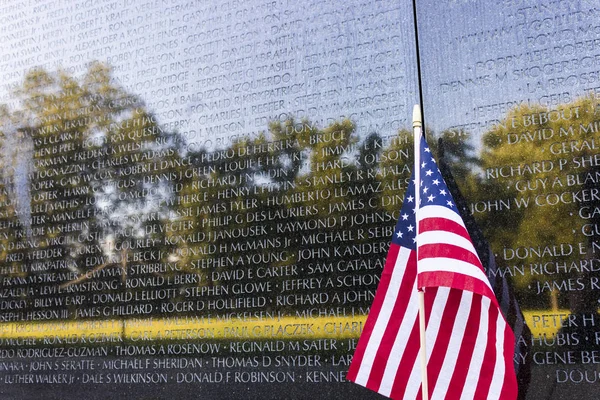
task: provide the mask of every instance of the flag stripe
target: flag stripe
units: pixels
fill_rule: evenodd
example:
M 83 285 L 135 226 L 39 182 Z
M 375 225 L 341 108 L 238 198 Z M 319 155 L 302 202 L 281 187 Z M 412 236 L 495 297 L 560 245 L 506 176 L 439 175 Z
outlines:
M 499 324 L 504 326 L 504 354 L 505 370 L 504 381 L 501 390 L 501 399 L 515 399 L 519 394 L 516 374 L 512 373 L 514 366 L 513 358 L 515 345 L 515 338 L 509 325 L 505 321 L 501 312 L 500 311 L 498 316 Z
M 426 326 L 430 327 L 426 331 L 426 341 L 427 359 L 431 354 L 431 347 L 430 343 L 434 342 L 437 331 L 433 328 L 437 323 L 432 319 L 434 314 L 438 314 L 437 310 L 442 309 L 447 301 L 448 293 L 448 289 L 444 288 L 431 288 L 426 291 L 425 298 Z M 416 399 L 420 400 L 422 398 L 421 391 L 421 362 L 420 357 L 414 360 L 411 373 L 406 384 L 405 399 Z M 404 369 L 399 369 L 398 374 L 401 375 L 406 374 Z M 396 397 L 393 391 L 392 398 L 402 398 L 400 395 Z
M 414 184 L 409 185 L 378 290 L 347 378 L 395 399 L 421 400 L 421 376 L 417 287 L 424 288 L 425 303 L 427 371 L 430 399 L 488 399 L 513 400 L 517 394 L 511 352 L 514 347 L 514 338 L 503 317 L 476 250 L 445 184 L 423 140 L 421 144 L 421 156 L 423 163 L 417 166 L 423 177 L 423 186 L 418 186 L 418 193 L 423 195 L 424 206 L 416 212 L 414 208 L 418 197 Z M 511 292 L 503 291 L 502 304 L 512 310 L 514 302 L 506 300 Z M 415 226 L 419 227 L 419 234 L 415 237 Z
M 426 245 L 433 244 L 444 244 L 453 245 L 461 248 L 474 254 L 477 254 L 472 242 L 471 242 L 460 235 L 454 232 L 444 231 L 429 230 L 427 231 L 420 231 L 418 239 L 419 241 L 419 247 Z M 477 264 L 482 264 L 479 260 Z
M 421 221 L 431 218 L 444 218 L 454 222 L 461 226 L 465 227 L 464 223 L 461 217 L 454 211 L 448 208 L 443 206 L 433 205 L 428 205 L 419 209 L 419 217 Z
M 481 366 L 485 360 L 483 358 L 486 341 L 489 319 L 489 307 L 491 303 L 487 298 L 483 297 L 480 302 L 480 315 L 479 330 L 473 341 L 474 347 L 472 350 L 472 355 L 468 369 L 465 378 L 465 383 L 463 392 L 461 396 L 461 400 L 467 400 L 473 398 L 481 370 Z M 467 328 L 468 331 L 474 328 Z
M 420 336 L 418 320 L 416 317 L 413 325 L 412 330 L 406 342 L 405 350 L 395 371 L 389 370 L 391 376 L 385 380 L 386 384 L 379 393 L 395 398 L 402 398 L 410 387 L 407 383 L 411 376 L 405 372 L 413 370 L 417 373 L 417 383 L 414 387 L 420 387 L 421 372 L 419 355 L 420 349 Z M 412 398 L 413 394 L 408 397 Z
M 490 314 L 489 319 L 491 323 L 488 326 L 487 341 L 484 356 L 485 363 L 482 364 L 481 370 L 474 397 L 477 398 L 488 399 L 488 395 L 493 377 L 495 373 L 494 368 L 496 364 L 496 357 L 497 357 L 495 344 L 496 340 L 497 317 L 497 313 L 495 313 L 496 308 L 490 306 Z
M 412 290 L 415 278 L 415 271 L 408 270 L 402 266 L 409 262 L 410 258 L 414 258 L 414 252 L 394 245 L 390 245 L 395 247 L 394 253 L 398 255 L 395 259 L 388 257 L 387 266 L 389 261 L 391 271 L 389 285 L 377 291 L 376 298 L 381 298 L 381 307 L 378 313 L 369 313 L 373 318 L 373 328 L 369 337 L 364 341 L 360 340 L 359 344 L 365 343 L 365 349 L 356 378 L 356 382 L 370 388 L 379 386 L 378 382 L 372 383 L 377 380 L 376 375 L 386 366 L 381 364 L 387 360 L 386 352 L 391 346 L 385 334 L 391 330 L 398 329 L 401 319 L 392 319 L 393 312 L 403 312 L 409 300 L 405 295 L 403 301 L 397 301 L 399 292 Z
M 455 368 L 453 369 L 447 396 L 448 399 L 460 399 L 465 387 L 466 380 L 469 370 L 470 363 L 475 350 L 476 352 L 475 344 L 478 336 L 479 336 L 482 323 L 481 316 L 481 304 L 479 301 L 480 296 L 471 294 L 471 302 L 466 324 L 454 328 L 455 332 L 462 330 L 462 337 L 456 360 Z M 466 294 L 471 292 L 462 292 Z
M 422 378 L 421 369 L 421 362 L 419 354 L 420 350 L 419 342 L 417 342 L 413 351 L 416 351 L 417 357 L 410 363 L 402 364 L 398 371 L 398 376 L 408 376 L 408 379 L 405 384 L 403 380 L 399 380 L 398 383 L 390 395 L 391 398 L 396 399 L 413 399 L 418 400 L 422 399 L 421 393 L 422 389 L 421 382 Z M 417 334 L 421 333 L 417 329 Z M 400 387 L 403 383 L 405 387 Z
M 504 379 L 504 374 L 505 362 L 504 357 L 499 356 L 504 354 L 504 322 L 501 315 L 498 313 L 494 322 L 496 323 L 496 334 L 495 338 L 490 337 L 490 341 L 495 339 L 495 343 L 491 343 L 490 345 L 495 345 L 496 362 L 494 368 L 495 372 L 490 383 L 490 389 L 488 393 L 488 398 L 492 400 L 498 399 L 500 398 Z
M 407 344 L 413 333 L 418 322 L 418 300 L 416 296 L 409 296 L 408 302 L 400 301 L 397 302 L 398 308 L 406 317 L 401 320 L 394 320 L 389 322 L 389 326 L 385 333 L 383 342 L 380 348 L 380 353 L 387 359 L 385 364 L 382 362 L 377 364 L 368 383 L 374 387 L 380 387 L 380 393 L 387 395 L 391 392 L 398 367 L 407 348 Z M 406 279 L 406 287 L 400 288 L 407 291 L 416 292 L 416 275 L 410 274 L 410 281 Z M 414 259 L 414 251 L 410 256 Z M 407 283 L 411 283 L 410 287 Z
M 456 368 L 456 364 L 458 357 L 458 353 L 461 347 L 462 338 L 464 334 L 464 326 L 466 325 L 472 301 L 472 294 L 468 292 L 462 292 L 460 297 L 459 306 L 454 323 L 450 328 L 448 333 L 450 337 L 446 354 L 441 365 L 440 376 L 431 396 L 431 400 L 444 400 L 453 394 L 449 392 L 452 374 Z
M 392 293 L 394 290 L 389 288 L 394 272 L 399 273 L 403 273 L 405 269 L 395 270 L 394 266 L 398 258 L 400 247 L 391 243 L 377 291 L 366 322 L 363 328 L 362 334 L 354 354 L 352 362 L 348 372 L 348 379 L 358 383 L 367 381 L 363 378 L 358 378 L 357 376 L 362 365 L 364 355 L 367 347 L 370 342 L 374 328 L 377 322 L 389 289 Z M 369 368 L 370 367 L 365 367 L 365 371 Z
M 451 330 L 447 327 L 454 326 L 460 304 L 462 292 L 448 288 L 441 287 L 437 289 L 439 297 L 441 292 L 444 294 L 443 303 L 433 308 L 436 318 L 439 323 L 434 327 L 431 322 L 427 325 L 428 376 L 428 380 L 431 387 L 435 387 L 440 375 L 441 369 L 449 344 L 451 336 Z M 432 320 L 435 317 L 431 316 Z
M 470 274 L 462 273 L 470 264 L 457 260 L 445 258 L 439 258 L 437 259 L 430 259 L 422 260 L 419 265 L 420 269 L 420 273 L 418 277 L 418 283 L 419 287 L 442 286 L 471 291 L 488 297 L 497 304 L 495 297 L 488 281 L 481 281 L 481 275 L 485 276 L 483 272 L 472 268 L 471 272 L 480 272 Z M 441 265 L 445 265 L 443 269 L 437 268 Z
M 430 231 L 434 231 L 451 232 L 462 237 L 472 246 L 468 232 L 465 226 L 453 220 L 445 218 L 442 216 L 437 217 L 435 216 L 430 216 L 426 218 L 420 216 L 421 219 L 419 223 L 419 232 L 421 233 Z M 421 236 L 418 237 L 421 239 Z
M 479 261 L 477 254 L 458 246 L 450 244 L 430 244 L 422 245 L 419 242 L 419 261 L 430 258 L 441 258 L 456 259 L 470 264 L 475 267 L 478 267 Z M 485 277 L 483 270 L 481 270 L 481 274 Z

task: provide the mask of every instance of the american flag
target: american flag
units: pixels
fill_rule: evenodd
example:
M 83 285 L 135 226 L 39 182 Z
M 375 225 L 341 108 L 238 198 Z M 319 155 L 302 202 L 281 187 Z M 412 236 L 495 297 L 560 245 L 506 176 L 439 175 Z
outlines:
M 421 377 L 417 287 L 425 288 L 427 372 L 430 399 L 516 399 L 517 388 L 513 364 L 514 337 L 499 309 L 497 301 L 450 193 L 423 138 L 421 142 L 419 230 L 417 239 L 415 187 L 413 183 L 407 190 L 379 286 L 348 374 L 348 379 L 393 399 L 421 399 Z M 417 274 L 417 252 L 419 269 Z
M 493 289 L 505 319 L 511 328 L 515 336 L 514 366 L 518 384 L 518 400 L 525 399 L 530 384 L 532 356 L 527 347 L 527 343 L 531 342 L 532 335 L 521 310 L 511 284 L 508 280 L 506 275 L 499 273 L 494 254 L 490 245 L 470 211 L 469 203 L 462 195 L 457 185 L 444 155 L 446 147 L 444 140 L 439 139 L 438 154 L 438 167 L 454 200 L 460 214 L 467 229 Z

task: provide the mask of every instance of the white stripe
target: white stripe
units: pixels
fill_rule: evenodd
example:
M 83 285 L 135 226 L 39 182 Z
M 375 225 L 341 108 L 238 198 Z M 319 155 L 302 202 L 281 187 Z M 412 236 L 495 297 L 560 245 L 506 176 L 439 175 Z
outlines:
M 419 246 L 431 244 L 448 244 L 463 248 L 473 254 L 479 259 L 478 255 L 471 240 L 457 234 L 444 230 L 429 230 L 419 234 L 418 241 Z
M 439 287 L 431 310 L 426 330 L 427 356 L 430 357 L 438 335 L 440 330 L 442 317 L 445 313 L 446 306 L 451 288 Z
M 411 333 L 415 325 L 418 324 L 418 299 L 416 285 L 416 279 L 411 290 L 411 296 L 404 316 L 390 353 L 382 379 L 381 384 L 378 392 L 389 397 L 392 389 L 399 366 Z
M 491 290 L 490 284 L 482 270 L 473 266 L 472 264 L 452 258 L 439 257 L 435 258 L 429 258 L 418 261 L 418 273 L 431 272 L 450 272 L 469 276 L 481 281 Z
M 400 247 L 392 273 L 387 291 L 380 312 L 377 317 L 374 327 L 365 350 L 361 364 L 356 377 L 356 383 L 366 387 L 373 364 L 376 355 L 386 328 L 388 325 L 398 294 L 400 286 L 403 280 L 411 250 Z
M 489 308 L 491 303 L 489 299 L 485 297 L 481 297 L 481 307 L 479 328 L 468 371 L 464 387 L 461 396 L 461 400 L 469 400 L 474 399 L 475 390 L 476 390 L 480 375 L 486 348 L 489 322 Z
M 499 311 L 496 323 L 496 360 L 493 374 L 493 378 L 490 384 L 490 389 L 488 395 L 488 399 L 491 400 L 499 399 L 503 388 L 504 378 L 506 373 L 505 369 L 504 348 L 504 333 L 506 325 L 505 321 L 501 313 Z
M 464 223 L 462 219 L 459 214 L 448 208 L 442 206 L 432 205 L 426 205 L 419 209 L 419 222 L 425 219 L 430 218 L 443 218 L 451 220 L 455 222 L 464 227 L 465 227 Z
M 433 392 L 430 396 L 431 400 L 444 400 L 448 389 L 453 372 L 456 368 L 456 364 L 460 348 L 461 348 L 464 335 L 464 331 L 470 312 L 473 296 L 472 292 L 463 291 L 460 303 L 453 327 L 446 327 L 453 330 L 448 344 L 448 348 L 442 364 L 441 370 Z
M 415 399 L 421 391 L 422 378 L 421 371 L 421 362 L 420 357 L 416 357 L 413 367 L 410 370 L 410 375 L 407 383 L 405 392 L 404 399 Z
M 439 287 L 433 303 L 426 329 L 426 344 L 427 358 L 429 361 L 441 327 L 441 320 L 445 310 L 450 292 L 451 288 Z M 418 374 L 411 374 L 407 386 L 407 394 L 404 398 L 415 398 L 420 390 L 421 377 L 420 372 L 420 360 L 417 360 L 419 365 Z M 431 393 L 431 387 L 430 385 L 428 392 Z

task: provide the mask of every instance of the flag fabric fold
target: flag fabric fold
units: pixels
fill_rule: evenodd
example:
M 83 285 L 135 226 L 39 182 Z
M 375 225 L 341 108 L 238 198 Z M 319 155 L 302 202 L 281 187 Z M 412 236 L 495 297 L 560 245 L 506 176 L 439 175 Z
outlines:
M 513 362 L 514 336 L 506 323 L 466 228 L 427 145 L 422 137 L 420 148 L 420 205 L 418 215 L 416 211 L 414 180 L 407 190 L 376 295 L 348 372 L 349 380 L 394 399 L 421 399 L 421 377 L 417 288 L 425 290 L 427 373 L 430 399 L 517 399 L 517 388 Z
M 501 311 L 512 330 L 515 338 L 514 361 L 514 367 L 518 384 L 518 400 L 526 399 L 531 377 L 531 355 L 528 351 L 527 344 L 531 342 L 531 332 L 526 323 L 513 289 L 505 274 L 499 273 L 492 248 L 470 212 L 468 201 L 463 197 L 455 181 L 449 166 L 444 157 L 445 149 L 445 142 L 440 139 L 438 148 L 439 156 L 437 165 L 451 194 L 468 231 L 500 306 Z

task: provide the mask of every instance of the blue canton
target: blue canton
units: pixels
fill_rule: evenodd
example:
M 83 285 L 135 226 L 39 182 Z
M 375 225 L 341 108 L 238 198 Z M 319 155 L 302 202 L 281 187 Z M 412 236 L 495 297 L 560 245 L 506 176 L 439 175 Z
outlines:
M 458 210 L 443 179 L 424 137 L 421 137 L 421 153 L 420 175 L 421 183 L 420 206 L 434 205 L 443 206 L 452 210 L 458 214 Z M 410 184 L 406 191 L 404 200 L 392 240 L 392 243 L 411 249 L 415 249 L 416 243 L 415 192 L 414 172 Z
M 458 210 L 449 191 L 430 150 L 423 137 L 421 141 L 421 166 L 420 170 L 421 188 L 420 206 L 424 207 L 428 205 L 432 205 L 443 206 L 452 210 L 458 214 Z
M 415 195 L 414 172 L 410 179 L 410 183 L 406 191 L 403 203 L 393 236 L 392 243 L 396 244 L 403 247 L 411 249 L 416 249 L 416 229 L 415 206 Z

